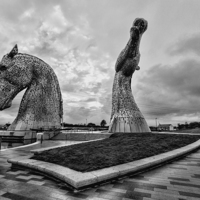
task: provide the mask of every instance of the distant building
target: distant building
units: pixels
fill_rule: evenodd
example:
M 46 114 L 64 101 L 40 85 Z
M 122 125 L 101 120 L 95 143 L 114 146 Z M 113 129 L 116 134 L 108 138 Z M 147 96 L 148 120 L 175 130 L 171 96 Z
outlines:
M 171 124 L 159 124 L 158 129 L 160 131 L 173 131 L 174 130 L 174 126 Z

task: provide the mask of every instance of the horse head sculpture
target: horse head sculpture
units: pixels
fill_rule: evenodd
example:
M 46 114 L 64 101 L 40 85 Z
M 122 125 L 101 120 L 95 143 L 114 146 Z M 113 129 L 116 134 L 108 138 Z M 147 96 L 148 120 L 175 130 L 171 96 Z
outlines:
M 109 128 L 109 132 L 115 133 L 118 132 L 129 132 L 133 133 L 138 132 L 151 132 L 146 121 L 136 103 L 132 93 L 131 86 L 132 76 L 135 71 L 141 69 L 138 65 L 140 60 L 140 50 L 139 52 L 140 42 L 143 34 L 147 29 L 148 23 L 145 19 L 141 18 L 136 18 L 134 21 L 132 26 L 130 30 L 130 37 L 126 46 L 121 52 L 118 57 L 115 67 L 115 71 L 116 71 L 113 85 L 112 96 L 112 103 L 111 122 Z
M 63 112 L 62 97 L 60 89 L 58 80 L 52 68 L 46 63 L 37 57 L 22 53 L 18 53 L 17 45 L 15 45 L 9 54 L 4 55 L 0 63 L 0 110 L 3 110 L 7 108 L 11 107 L 12 101 L 19 92 L 26 88 L 25 94 L 24 94 L 20 105 L 18 114 L 16 118 L 9 128 L 9 130 L 26 130 L 42 128 L 48 129 L 54 127 L 60 129 Z

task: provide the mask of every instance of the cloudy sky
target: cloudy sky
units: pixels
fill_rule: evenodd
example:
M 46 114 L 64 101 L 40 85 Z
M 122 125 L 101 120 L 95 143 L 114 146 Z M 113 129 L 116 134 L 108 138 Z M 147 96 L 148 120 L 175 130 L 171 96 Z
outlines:
M 43 0 L 0 0 L 0 57 L 9 52 L 16 43 L 20 52 L 35 55 L 51 65 L 58 77 L 63 96 L 64 106 L 64 121 L 68 123 L 82 123 L 91 122 L 99 124 L 103 118 L 109 123 L 111 110 L 112 86 L 115 72 L 113 67 L 120 52 L 125 46 L 129 38 L 129 31 L 133 21 L 137 17 L 144 17 L 148 22 L 148 28 L 143 36 L 140 47 L 141 58 L 139 65 L 142 69 L 133 75 L 132 88 L 134 97 L 149 125 L 155 125 L 155 117 L 161 123 L 170 123 L 174 124 L 195 121 L 200 121 L 200 41 L 200 0 L 171 0 L 165 1 L 153 0 Z M 0 112 L 0 124 L 13 121 L 17 114 L 23 91 L 14 100 L 11 108 Z

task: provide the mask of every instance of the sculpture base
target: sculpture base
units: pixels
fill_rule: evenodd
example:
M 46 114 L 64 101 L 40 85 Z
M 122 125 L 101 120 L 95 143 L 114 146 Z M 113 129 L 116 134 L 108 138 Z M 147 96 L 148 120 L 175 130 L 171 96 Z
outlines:
M 29 123 L 26 123 L 22 121 L 18 122 L 15 122 L 15 121 L 9 126 L 8 130 L 11 131 L 30 131 L 36 129 L 34 130 L 39 129 L 41 129 L 41 131 L 43 130 L 56 129 L 60 129 L 61 127 L 60 123 L 54 124 L 56 123 L 45 122 L 41 122 L 43 121 L 39 122 L 29 121 Z
M 149 133 L 151 132 L 150 129 L 147 124 L 145 119 L 140 118 L 139 120 L 134 119 L 136 118 L 128 117 L 116 117 L 111 120 L 111 123 L 109 127 L 109 133 L 141 133 L 139 132 L 145 133 Z

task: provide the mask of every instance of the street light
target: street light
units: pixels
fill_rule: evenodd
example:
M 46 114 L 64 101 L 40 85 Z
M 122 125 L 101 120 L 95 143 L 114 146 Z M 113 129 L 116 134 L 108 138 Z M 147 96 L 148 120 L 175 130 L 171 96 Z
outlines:
M 155 118 L 156 126 L 156 132 L 157 130 L 157 118 Z

